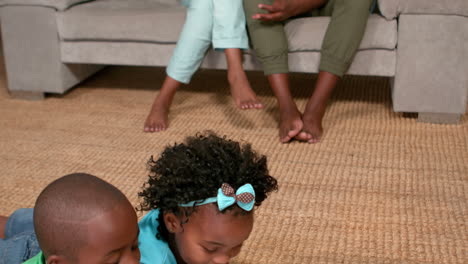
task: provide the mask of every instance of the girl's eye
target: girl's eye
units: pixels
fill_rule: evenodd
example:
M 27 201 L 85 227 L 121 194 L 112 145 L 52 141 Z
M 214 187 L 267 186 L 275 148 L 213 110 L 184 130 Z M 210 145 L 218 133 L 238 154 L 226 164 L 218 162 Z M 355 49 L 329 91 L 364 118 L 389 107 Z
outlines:
M 215 248 L 211 249 L 213 248 L 209 248 L 203 247 L 205 251 L 209 252 L 207 253 L 212 253 L 216 252 L 217 249 Z

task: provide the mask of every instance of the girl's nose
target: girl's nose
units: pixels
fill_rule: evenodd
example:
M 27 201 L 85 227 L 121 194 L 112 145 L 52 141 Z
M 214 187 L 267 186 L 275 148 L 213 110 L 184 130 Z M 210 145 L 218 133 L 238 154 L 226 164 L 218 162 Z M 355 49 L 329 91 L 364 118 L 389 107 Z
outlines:
M 217 256 L 213 259 L 213 263 L 218 264 L 228 264 L 230 259 L 230 256 L 226 254 L 222 254 Z

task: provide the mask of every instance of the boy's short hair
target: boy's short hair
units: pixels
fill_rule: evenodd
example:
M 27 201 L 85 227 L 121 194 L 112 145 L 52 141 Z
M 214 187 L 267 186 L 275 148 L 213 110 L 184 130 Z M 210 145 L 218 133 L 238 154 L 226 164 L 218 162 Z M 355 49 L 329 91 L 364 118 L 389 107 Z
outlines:
M 83 173 L 74 173 L 62 177 L 52 182 L 41 192 L 36 201 L 34 209 L 34 225 L 40 247 L 46 257 L 53 255 L 63 256 L 68 259 L 76 260 L 80 249 L 87 243 L 87 222 L 95 217 L 100 215 L 112 209 L 128 200 L 124 194 L 114 186 L 95 176 Z

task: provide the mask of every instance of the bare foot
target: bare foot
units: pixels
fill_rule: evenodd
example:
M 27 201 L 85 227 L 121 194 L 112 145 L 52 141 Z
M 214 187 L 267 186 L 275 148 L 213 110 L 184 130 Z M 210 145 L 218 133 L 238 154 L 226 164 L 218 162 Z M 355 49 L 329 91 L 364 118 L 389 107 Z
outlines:
M 258 100 L 255 93 L 252 89 L 246 75 L 244 71 L 239 71 L 233 72 L 233 71 L 228 73 L 228 79 L 230 86 L 231 93 L 235 103 L 239 108 L 244 110 L 249 109 L 259 109 L 263 108 L 263 104 Z
M 229 48 L 224 50 L 226 56 L 228 67 L 228 80 L 230 84 L 231 93 L 235 103 L 240 109 L 259 109 L 263 108 L 263 104 L 257 99 L 256 95 L 252 89 L 245 73 L 242 66 L 242 51 L 237 48 Z
M 303 121 L 302 121 L 300 112 L 296 109 L 292 109 L 285 111 L 281 111 L 280 123 L 279 132 L 280 140 L 282 143 L 286 143 L 298 135 L 303 127 Z
M 166 130 L 168 126 L 168 117 L 169 109 L 171 104 L 177 88 L 181 86 L 181 83 L 174 79 L 166 75 L 166 78 L 160 91 L 153 103 L 151 110 L 146 119 L 144 126 L 144 132 L 157 132 Z
M 153 105 L 146 119 L 144 126 L 144 132 L 158 132 L 166 130 L 168 126 L 168 118 L 169 106 L 165 106 L 164 104 L 159 104 L 156 100 L 153 104 Z
M 314 92 L 308 101 L 302 117 L 303 122 L 303 126 L 302 131 L 297 135 L 296 139 L 310 143 L 315 143 L 319 142 L 321 138 L 323 133 L 322 120 L 324 116 L 326 110 L 327 102 L 330 96 L 340 77 L 331 73 L 323 71 L 320 71 Z
M 323 115 L 305 114 L 304 113 L 303 120 L 304 124 L 302 130 L 300 134 L 302 138 L 297 138 L 297 139 L 302 141 L 306 141 L 309 143 L 318 143 L 320 140 L 322 136 L 323 132 L 322 121 Z

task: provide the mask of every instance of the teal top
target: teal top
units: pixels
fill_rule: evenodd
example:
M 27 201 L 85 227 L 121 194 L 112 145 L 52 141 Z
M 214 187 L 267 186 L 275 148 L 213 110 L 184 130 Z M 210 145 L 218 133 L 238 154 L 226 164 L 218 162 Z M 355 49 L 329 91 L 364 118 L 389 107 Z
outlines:
M 139 237 L 139 247 L 141 255 L 140 264 L 177 264 L 174 254 L 171 251 L 167 242 L 156 238 L 158 231 L 159 222 L 158 221 L 159 213 L 159 209 L 155 209 L 146 214 L 143 218 L 139 223 L 140 232 Z

